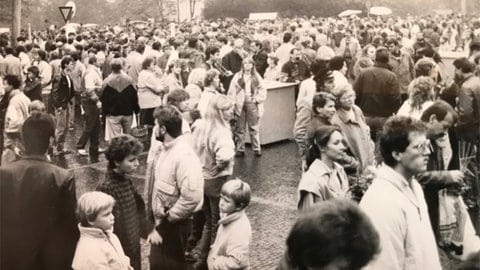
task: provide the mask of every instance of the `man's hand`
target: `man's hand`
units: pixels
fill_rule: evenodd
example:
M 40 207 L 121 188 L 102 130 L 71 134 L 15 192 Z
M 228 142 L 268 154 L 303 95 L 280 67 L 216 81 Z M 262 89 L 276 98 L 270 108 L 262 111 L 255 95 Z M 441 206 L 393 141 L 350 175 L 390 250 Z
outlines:
M 156 229 L 152 229 L 154 230 L 148 235 L 147 240 L 150 244 L 152 244 L 157 245 L 162 244 L 163 240 L 159 233 L 158 233 Z
M 458 170 L 453 170 L 449 172 L 452 178 L 455 182 L 459 184 L 463 184 L 465 177 L 464 173 L 462 171 Z
M 97 101 L 96 105 L 98 109 L 101 109 L 102 105 L 103 104 L 99 101 Z

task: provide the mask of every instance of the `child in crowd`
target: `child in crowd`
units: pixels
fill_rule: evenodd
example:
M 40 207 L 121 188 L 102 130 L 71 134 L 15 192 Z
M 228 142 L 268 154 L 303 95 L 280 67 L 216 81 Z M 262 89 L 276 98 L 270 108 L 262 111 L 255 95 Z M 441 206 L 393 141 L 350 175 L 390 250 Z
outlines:
M 81 235 L 77 245 L 72 265 L 73 270 L 109 269 L 122 270 L 129 270 L 133 269 L 130 265 L 130 260 L 124 253 L 118 237 L 113 232 L 114 218 L 112 211 L 115 204 L 114 198 L 102 192 L 93 191 L 83 194 L 78 201 L 77 208 L 77 216 L 80 223 L 78 225 Z
M 207 262 L 209 270 L 247 269 L 249 266 L 249 247 L 252 235 L 250 222 L 244 211 L 245 207 L 250 203 L 251 193 L 250 186 L 246 183 L 239 179 L 235 179 L 229 181 L 224 184 L 221 190 L 221 194 L 219 206 L 220 210 L 220 217 L 218 230 L 216 238 L 211 248 Z
M 143 199 L 138 193 L 132 182 L 127 175 L 133 173 L 139 165 L 137 157 L 143 149 L 143 145 L 135 138 L 130 135 L 120 135 L 120 136 L 112 138 L 106 150 L 105 155 L 109 163 L 104 181 L 97 187 L 97 190 L 109 194 L 116 200 L 116 204 L 113 210 L 113 214 L 115 218 L 114 232 L 119 238 L 126 255 L 130 258 L 131 264 L 135 270 L 141 270 L 140 239 L 141 232 L 146 232 L 140 228 L 144 228 L 146 218 L 145 205 Z
M 33 112 L 46 112 L 46 108 L 44 103 L 42 101 L 38 100 L 35 100 L 31 102 L 28 107 L 29 112 L 30 116 Z

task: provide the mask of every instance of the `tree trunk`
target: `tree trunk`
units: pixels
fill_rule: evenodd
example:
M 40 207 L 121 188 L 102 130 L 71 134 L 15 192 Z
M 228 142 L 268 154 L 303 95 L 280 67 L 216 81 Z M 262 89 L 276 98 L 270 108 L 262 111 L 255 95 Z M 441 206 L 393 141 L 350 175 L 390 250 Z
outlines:
M 155 0 L 155 2 L 157 5 L 157 7 L 159 14 L 160 21 L 162 22 L 164 21 L 163 10 L 163 0 Z
M 195 11 L 196 0 L 189 0 L 190 8 L 190 20 L 192 20 L 195 14 L 194 15 Z
M 21 23 L 21 0 L 12 0 L 12 23 L 11 30 L 12 28 L 11 38 L 11 42 L 12 46 L 16 46 L 17 42 L 17 37 L 21 36 L 20 35 Z

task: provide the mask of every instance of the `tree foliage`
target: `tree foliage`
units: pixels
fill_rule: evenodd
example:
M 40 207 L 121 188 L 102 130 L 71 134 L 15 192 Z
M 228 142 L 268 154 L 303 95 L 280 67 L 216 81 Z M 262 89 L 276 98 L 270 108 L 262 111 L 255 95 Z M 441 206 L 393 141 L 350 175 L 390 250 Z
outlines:
M 335 16 L 342 11 L 348 9 L 358 9 L 366 11 L 365 4 L 366 0 L 264 0 L 260 1 L 256 0 L 205 0 L 204 18 L 218 18 L 227 17 L 246 18 L 250 12 L 278 12 L 282 17 L 303 16 L 320 16 L 322 17 Z M 370 0 L 372 6 L 385 6 L 391 8 L 394 15 L 400 16 L 413 15 L 423 15 L 432 14 L 434 9 L 451 9 L 455 12 L 460 12 L 460 0 Z M 480 12 L 480 0 L 467 0 L 468 13 L 474 14 Z M 476 4 L 478 7 L 474 8 Z

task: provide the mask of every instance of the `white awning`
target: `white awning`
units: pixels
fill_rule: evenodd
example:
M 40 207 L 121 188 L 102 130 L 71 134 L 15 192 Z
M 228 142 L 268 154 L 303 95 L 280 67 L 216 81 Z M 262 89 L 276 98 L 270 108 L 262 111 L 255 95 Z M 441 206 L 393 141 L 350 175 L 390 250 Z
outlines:
M 278 14 L 277 12 L 268 12 L 264 13 L 250 13 L 249 16 L 249 20 L 274 20 L 277 18 Z

